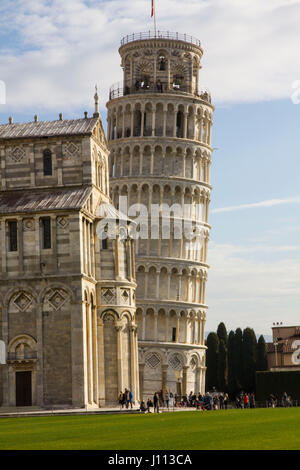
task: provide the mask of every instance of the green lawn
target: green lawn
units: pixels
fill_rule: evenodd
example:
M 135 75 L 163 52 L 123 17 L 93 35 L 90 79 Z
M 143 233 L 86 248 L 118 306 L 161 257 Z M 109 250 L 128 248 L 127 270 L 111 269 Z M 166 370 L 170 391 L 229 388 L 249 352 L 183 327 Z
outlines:
M 235 410 L 204 412 L 181 412 L 165 414 L 127 415 L 108 415 L 72 416 L 25 418 L 0 418 L 0 450 L 9 449 L 43 450 L 47 449 L 67 450 L 71 449 L 86 450 L 106 449 L 111 450 L 149 450 L 246 449 L 300 449 L 300 408 L 278 409 Z

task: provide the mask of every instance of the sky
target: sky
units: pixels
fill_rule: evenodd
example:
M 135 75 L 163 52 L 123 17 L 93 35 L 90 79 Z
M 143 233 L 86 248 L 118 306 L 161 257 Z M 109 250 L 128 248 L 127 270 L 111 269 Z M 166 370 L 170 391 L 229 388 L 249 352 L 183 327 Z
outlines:
M 252 327 L 256 333 L 270 335 L 273 322 L 281 322 L 285 325 L 299 325 L 300 299 L 300 184 L 299 139 L 300 107 L 300 0 L 160 0 L 156 0 L 158 29 L 187 33 L 201 40 L 204 53 L 199 83 L 211 91 L 215 107 L 213 133 L 213 163 L 211 171 L 212 190 L 210 216 L 212 228 L 208 256 L 210 267 L 207 289 L 207 331 L 215 330 L 222 320 L 229 329 Z M 122 79 L 118 50 L 121 38 L 129 34 L 154 29 L 150 16 L 151 0 L 58 0 L 0 0 L 0 80 L 6 84 L 6 104 L 0 104 L 0 123 L 6 123 L 11 115 L 15 122 L 31 121 L 36 113 L 40 120 L 56 119 L 61 111 L 65 119 L 83 117 L 84 111 L 92 112 L 94 88 L 97 82 L 100 93 L 102 120 L 106 124 L 106 104 L 110 85 Z

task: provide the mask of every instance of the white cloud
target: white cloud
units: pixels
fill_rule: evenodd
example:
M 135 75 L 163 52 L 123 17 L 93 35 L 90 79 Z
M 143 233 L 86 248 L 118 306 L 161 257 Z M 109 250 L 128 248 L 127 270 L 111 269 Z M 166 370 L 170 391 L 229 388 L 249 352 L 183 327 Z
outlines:
M 300 198 L 298 197 L 292 197 L 290 198 L 276 199 L 266 200 L 259 202 L 255 203 L 243 204 L 234 206 L 230 206 L 221 208 L 212 209 L 212 213 L 232 212 L 240 210 L 255 208 L 266 208 L 273 207 L 278 205 L 287 204 L 300 203 Z
M 207 288 L 207 302 L 209 306 L 207 318 L 207 330 L 215 330 L 219 322 L 224 321 L 228 328 L 247 327 L 253 327 L 257 333 L 270 334 L 270 329 L 274 321 L 283 321 L 285 325 L 292 324 L 299 324 L 300 296 L 300 261 L 299 246 L 282 246 L 278 247 L 262 246 L 240 246 L 215 244 L 211 242 L 209 248 L 209 262 L 211 266 Z M 293 258 L 285 259 L 282 255 L 286 252 L 294 252 Z M 263 256 L 263 252 L 272 253 L 272 259 L 267 259 Z
M 40 108 L 72 111 L 90 103 L 95 81 L 101 84 L 103 106 L 108 94 L 109 85 L 121 79 L 120 62 L 117 51 L 121 37 L 127 34 L 152 29 L 152 22 L 150 18 L 150 0 L 105 1 L 81 0 L 25 0 L 2 0 L 0 7 L 0 21 L 2 49 L 0 56 L 0 78 L 6 81 L 8 103 L 6 109 L 29 110 L 33 112 Z M 292 83 L 300 77 L 300 63 L 298 59 L 298 48 L 300 36 L 298 21 L 300 10 L 300 0 L 209 0 L 161 0 L 156 2 L 159 29 L 184 32 L 201 38 L 205 53 L 201 75 L 202 84 L 210 88 L 216 103 L 227 103 L 288 98 L 292 92 Z M 17 41 L 14 48 L 14 35 Z

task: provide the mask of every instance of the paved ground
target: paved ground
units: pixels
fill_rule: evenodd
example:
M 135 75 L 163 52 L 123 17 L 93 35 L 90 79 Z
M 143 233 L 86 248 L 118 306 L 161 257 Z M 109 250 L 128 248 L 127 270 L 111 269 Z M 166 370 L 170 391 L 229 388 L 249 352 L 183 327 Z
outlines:
M 101 414 L 135 414 L 140 413 L 139 407 L 135 407 L 132 409 L 125 409 L 127 408 L 120 409 L 120 407 L 88 409 L 82 409 L 84 408 L 76 409 L 44 409 L 36 407 L 27 407 L 17 408 L 13 407 L 9 408 L 0 408 L 0 418 L 17 417 L 49 416 L 68 415 L 78 415 Z M 160 412 L 164 412 L 195 411 L 195 408 L 160 408 Z

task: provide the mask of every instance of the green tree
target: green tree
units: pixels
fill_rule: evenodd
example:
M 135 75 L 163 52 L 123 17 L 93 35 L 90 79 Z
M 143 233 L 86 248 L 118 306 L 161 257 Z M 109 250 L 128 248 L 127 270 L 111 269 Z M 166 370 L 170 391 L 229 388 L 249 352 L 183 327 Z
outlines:
M 234 343 L 234 354 L 236 362 L 235 370 L 236 384 L 237 391 L 241 390 L 243 387 L 242 388 L 243 380 L 243 359 L 242 355 L 243 351 L 242 352 L 243 346 L 243 333 L 241 329 L 237 328 L 235 332 Z
M 228 390 L 231 397 L 234 398 L 238 390 L 237 371 L 237 360 L 235 348 L 236 341 L 235 339 L 235 335 L 234 331 L 230 331 L 228 337 L 228 345 L 227 343 L 228 351 L 227 353 L 228 357 Z
M 268 370 L 267 353 L 267 346 L 264 338 L 262 334 L 258 339 L 257 348 L 257 355 L 256 370 L 259 371 L 263 371 Z
M 216 333 L 211 332 L 208 336 L 206 343 L 207 347 L 206 356 L 206 368 L 207 366 L 206 375 L 206 386 L 207 390 L 211 390 L 214 387 L 218 387 L 218 376 L 217 372 L 218 368 L 218 361 L 219 343 L 219 339 Z
M 228 339 L 226 326 L 225 325 L 222 321 L 218 326 L 217 330 L 217 334 L 219 338 L 220 341 L 223 340 L 226 347 Z
M 225 343 L 223 339 L 221 339 L 219 343 L 218 364 L 217 370 L 218 380 L 218 390 L 221 391 L 226 391 L 227 389 L 227 348 Z
M 256 336 L 254 330 L 250 328 L 246 328 L 243 332 L 242 352 L 243 368 L 243 378 L 242 383 L 243 389 L 247 392 L 251 392 L 255 390 L 255 383 L 256 361 L 256 357 L 257 343 Z

